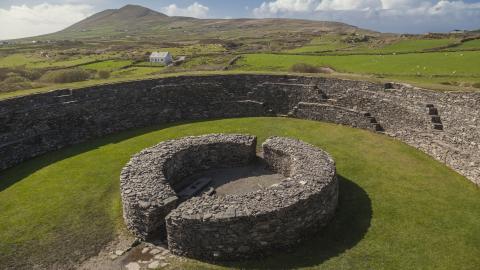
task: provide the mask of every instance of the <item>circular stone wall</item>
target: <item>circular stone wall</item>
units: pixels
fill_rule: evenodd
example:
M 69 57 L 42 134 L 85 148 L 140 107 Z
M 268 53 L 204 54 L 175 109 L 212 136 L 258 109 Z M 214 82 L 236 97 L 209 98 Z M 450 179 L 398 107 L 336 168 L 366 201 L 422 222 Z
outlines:
M 235 135 L 213 134 L 196 137 L 188 137 L 178 140 L 166 141 L 136 154 L 123 169 L 120 178 L 124 220 L 129 230 L 134 234 L 142 239 L 147 239 L 159 233 L 164 234 L 166 214 L 176 208 L 179 201 L 178 191 L 189 184 L 182 181 L 185 177 L 208 169 L 236 167 L 249 164 L 255 157 L 256 137 L 245 135 Z
M 169 249 L 175 254 L 199 259 L 214 260 L 236 260 L 248 258 L 260 257 L 273 251 L 289 248 L 323 227 L 333 215 L 337 205 L 338 197 L 338 185 L 334 161 L 327 153 L 313 146 L 294 139 L 271 137 L 263 145 L 264 159 L 273 171 L 283 174 L 287 178 L 280 183 L 269 188 L 238 195 L 212 196 L 195 197 L 183 203 L 169 214 L 166 219 Z
M 338 186 L 334 161 L 327 153 L 311 145 L 292 139 L 274 137 L 269 139 L 263 144 L 264 158 L 268 167 L 273 171 L 284 175 L 286 179 L 268 188 L 241 194 L 205 195 L 189 198 L 179 205 L 184 188 L 192 185 L 191 175 L 214 168 L 226 168 L 243 166 L 253 161 L 256 156 L 256 138 L 248 135 L 232 135 L 215 134 L 167 141 L 142 151 L 131 159 L 121 173 L 121 194 L 123 203 L 124 217 L 128 229 L 144 240 L 159 233 L 167 236 L 169 247 L 173 254 L 208 260 L 231 260 L 257 257 L 277 249 L 284 249 L 294 245 L 302 239 L 324 226 L 333 215 L 338 201 Z

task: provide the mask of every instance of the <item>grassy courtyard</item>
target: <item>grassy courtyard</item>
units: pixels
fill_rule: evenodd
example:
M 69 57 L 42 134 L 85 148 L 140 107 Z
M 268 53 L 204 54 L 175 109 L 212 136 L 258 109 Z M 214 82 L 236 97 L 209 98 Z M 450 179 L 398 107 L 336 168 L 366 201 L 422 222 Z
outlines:
M 172 263 L 171 268 L 176 269 L 259 268 L 279 269 L 292 268 L 333 269 L 477 269 L 480 265 L 480 210 L 480 190 L 466 179 L 445 166 L 413 148 L 385 136 L 347 127 L 310 121 L 280 118 L 241 118 L 180 124 L 128 131 L 44 155 L 0 173 L 0 266 L 29 270 L 33 264 L 50 265 L 55 262 L 75 261 L 95 254 L 119 232 L 124 230 L 119 191 L 119 173 L 132 154 L 161 141 L 184 136 L 219 132 L 255 134 L 260 142 L 273 135 L 295 137 L 324 148 L 335 157 L 340 178 L 340 201 L 336 217 L 322 233 L 314 236 L 292 253 L 280 254 L 261 261 L 251 261 L 230 265 L 212 265 L 190 260 Z

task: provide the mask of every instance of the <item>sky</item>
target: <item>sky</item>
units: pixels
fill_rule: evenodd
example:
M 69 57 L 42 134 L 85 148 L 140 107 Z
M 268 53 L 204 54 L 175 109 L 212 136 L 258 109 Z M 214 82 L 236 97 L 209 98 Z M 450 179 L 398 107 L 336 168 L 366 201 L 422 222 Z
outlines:
M 343 22 L 360 27 L 383 32 L 404 33 L 446 32 L 456 29 L 464 29 L 469 30 L 480 29 L 480 0 L 243 0 L 129 0 L 0 0 L 0 40 L 32 36 L 58 31 L 95 13 L 106 9 L 119 8 L 127 4 L 138 4 L 172 16 L 178 15 L 205 18 L 292 18 L 333 21 Z

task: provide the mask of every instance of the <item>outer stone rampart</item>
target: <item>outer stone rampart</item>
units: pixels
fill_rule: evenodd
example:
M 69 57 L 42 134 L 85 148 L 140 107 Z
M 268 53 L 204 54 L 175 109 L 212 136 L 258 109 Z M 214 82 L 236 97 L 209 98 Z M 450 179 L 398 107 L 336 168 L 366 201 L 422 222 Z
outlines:
M 169 214 L 166 219 L 169 250 L 175 254 L 199 259 L 216 260 L 233 260 L 260 257 L 275 250 L 283 250 L 295 245 L 304 238 L 309 236 L 324 226 L 333 215 L 338 201 L 338 185 L 334 161 L 327 153 L 311 145 L 292 139 L 274 137 L 269 139 L 263 144 L 264 158 L 268 165 L 276 172 L 284 174 L 286 179 L 274 186 L 245 194 L 195 197 L 183 203 Z
M 326 78 L 260 75 L 227 75 L 223 76 L 177 77 L 101 85 L 75 90 L 66 89 L 4 100 L 0 100 L 0 170 L 6 169 L 36 156 L 68 146 L 128 129 L 181 121 L 220 118 L 288 115 L 300 118 L 325 121 L 356 127 L 382 131 L 423 151 L 454 169 L 476 183 L 480 185 L 480 93 L 444 93 L 415 88 L 405 85 L 388 84 L 387 90 L 383 84 Z

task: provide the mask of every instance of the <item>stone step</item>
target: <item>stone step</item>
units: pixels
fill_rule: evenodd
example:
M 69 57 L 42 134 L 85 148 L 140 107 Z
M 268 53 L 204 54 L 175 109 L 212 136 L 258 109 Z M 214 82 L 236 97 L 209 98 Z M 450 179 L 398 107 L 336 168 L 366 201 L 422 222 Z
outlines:
M 429 115 L 438 115 L 438 111 L 437 108 L 433 107 L 429 107 L 428 110 L 429 108 Z
M 370 123 L 374 124 L 378 123 L 375 117 L 369 116 L 371 117 L 367 117 L 370 121 Z
M 384 130 L 382 126 L 378 123 L 374 123 L 376 124 L 372 124 L 373 129 L 378 132 L 383 132 Z
M 443 124 L 441 124 L 435 123 L 433 127 L 435 130 L 439 130 L 443 131 L 444 129 Z
M 204 177 L 197 180 L 192 184 L 187 187 L 178 193 L 178 196 L 182 199 L 186 199 L 192 197 L 196 195 L 201 191 L 208 185 L 209 185 L 212 180 L 213 179 L 206 177 Z
M 431 118 L 432 123 L 437 124 L 442 124 L 441 117 L 437 115 L 432 115 Z

